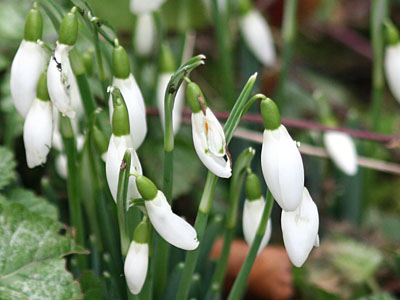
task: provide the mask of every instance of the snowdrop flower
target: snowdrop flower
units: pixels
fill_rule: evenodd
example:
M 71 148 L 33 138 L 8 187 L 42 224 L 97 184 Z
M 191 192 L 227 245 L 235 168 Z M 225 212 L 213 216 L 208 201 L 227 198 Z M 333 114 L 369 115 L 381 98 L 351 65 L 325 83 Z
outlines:
M 268 98 L 261 101 L 261 110 L 265 128 L 263 136 L 263 140 L 261 156 L 261 164 L 264 177 L 267 185 L 273 196 L 284 211 L 294 211 L 298 206 L 302 198 L 304 183 L 304 170 L 301 156 L 296 144 L 280 121 L 280 115 L 275 103 Z
M 218 177 L 228 178 L 232 175 L 231 164 L 231 160 L 229 154 L 226 149 L 227 147 L 224 132 L 221 125 L 211 110 L 206 105 L 204 96 L 198 85 L 193 82 L 187 84 L 186 93 L 186 97 L 192 112 L 191 118 L 192 124 L 192 134 L 194 146 L 198 157 L 207 168 Z
M 136 295 L 139 294 L 144 284 L 146 277 L 148 268 L 149 252 L 149 227 L 146 216 L 143 221 L 139 224 L 135 230 L 134 236 L 129 248 L 128 253 L 125 260 L 124 267 L 124 272 L 126 279 L 127 284 L 129 289 L 131 293 Z
M 165 124 L 164 107 L 164 99 L 166 91 L 169 81 L 173 75 L 176 68 L 172 52 L 166 45 L 162 45 L 161 52 L 161 72 L 158 78 L 157 91 L 157 103 L 160 116 L 163 128 L 164 128 Z M 178 131 L 181 123 L 183 107 L 184 107 L 184 84 L 183 82 L 178 90 L 174 101 L 172 123 L 174 135 Z
M 153 17 L 151 13 L 138 14 L 136 25 L 135 27 L 134 44 L 135 49 L 137 55 L 142 56 L 149 56 L 154 49 L 154 44 L 155 46 L 157 32 L 156 31 L 156 25 Z
M 75 14 L 76 8 L 74 7 L 64 18 L 61 24 L 59 32 L 59 38 L 49 64 L 47 73 L 49 94 L 53 103 L 60 112 L 70 118 L 75 118 L 76 113 L 76 109 L 81 101 L 76 80 L 72 71 L 69 59 L 69 53 L 72 49 L 77 39 L 78 27 L 78 21 Z
M 130 172 L 136 174 L 142 174 L 142 170 L 140 162 L 135 150 L 133 148 L 133 144 L 130 133 L 129 120 L 128 112 L 122 96 L 120 92 L 117 88 L 113 88 L 112 95 L 114 107 L 114 110 L 112 118 L 112 126 L 113 132 L 110 139 L 107 152 L 106 161 L 106 176 L 108 185 L 115 202 L 117 201 L 117 193 L 120 167 L 125 153 L 129 148 L 131 151 L 131 161 Z M 128 198 L 127 200 L 140 198 L 136 185 L 136 179 L 134 176 L 130 176 L 128 186 Z
M 393 24 L 389 22 L 385 22 L 388 43 L 385 52 L 384 64 L 387 82 L 389 87 L 395 98 L 400 103 L 400 86 L 399 82 L 400 70 L 399 72 L 400 66 L 400 45 L 399 34 L 397 30 Z
M 304 188 L 302 201 L 297 209 L 291 212 L 282 211 L 281 222 L 284 244 L 291 261 L 296 267 L 301 267 L 309 255 L 314 245 L 318 246 L 319 244 L 318 230 L 319 226 L 319 221 L 318 210 L 307 189 Z
M 242 224 L 244 237 L 248 245 L 251 246 L 256 234 L 259 224 L 260 223 L 265 205 L 265 201 L 263 196 L 261 194 L 261 188 L 259 180 L 257 176 L 253 173 L 248 175 L 246 182 L 246 197 L 243 211 Z M 266 246 L 270 239 L 272 230 L 271 227 L 271 221 L 269 218 L 267 225 L 266 231 L 259 247 L 258 252 L 260 252 Z
M 46 73 L 42 73 L 38 83 L 37 97 L 33 101 L 25 120 L 24 127 L 23 136 L 26 154 L 27 164 L 30 169 L 45 163 L 52 144 L 53 121 L 52 116 L 52 105 L 47 91 L 46 78 Z
M 130 3 L 130 7 L 131 11 L 135 14 L 139 14 L 148 13 L 158 9 L 166 0 L 131 0 Z
M 342 132 L 334 131 L 329 131 L 323 134 L 323 139 L 325 147 L 329 155 L 338 168 L 346 174 L 350 176 L 357 174 L 357 155 L 356 148 L 354 142 L 351 137 L 347 134 Z
M 169 243 L 174 246 L 186 250 L 193 250 L 197 248 L 199 244 L 196 231 L 190 224 L 173 212 L 163 193 L 157 189 L 153 182 L 144 176 L 137 176 L 136 180 L 138 189 L 142 197 L 145 201 L 145 206 L 150 220 L 153 226 L 160 236 Z
M 147 133 L 146 110 L 143 97 L 135 79 L 130 72 L 130 64 L 128 56 L 124 48 L 120 46 L 117 39 L 115 42 L 115 47 L 113 51 L 112 59 L 114 76 L 113 81 L 113 86 L 119 89 L 125 101 L 129 116 L 130 132 L 133 142 L 132 146 L 135 150 L 138 149 L 143 142 Z M 112 118 L 113 110 L 112 97 L 110 96 L 109 100 L 110 118 Z
M 245 42 L 249 48 L 258 60 L 265 66 L 270 66 L 274 64 L 276 60 L 276 56 L 275 51 L 273 38 L 268 24 L 264 17 L 262 16 L 260 12 L 253 8 L 251 4 L 248 0 L 243 0 L 245 1 L 240 1 L 240 3 L 242 14 L 240 17 L 240 29 Z
M 36 42 L 42 37 L 42 17 L 40 12 L 37 8 L 36 2 L 26 18 L 24 37 L 12 62 L 10 78 L 10 91 L 15 106 L 19 114 L 24 118 L 25 118 L 33 101 L 36 97 L 37 85 L 40 77 L 45 68 L 47 57 L 45 50 Z

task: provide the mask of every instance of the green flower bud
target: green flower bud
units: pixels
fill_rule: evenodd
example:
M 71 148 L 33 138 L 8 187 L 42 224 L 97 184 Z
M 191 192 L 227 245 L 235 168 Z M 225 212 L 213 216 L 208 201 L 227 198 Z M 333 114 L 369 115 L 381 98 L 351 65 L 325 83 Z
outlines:
M 176 71 L 176 66 L 174 57 L 172 52 L 170 48 L 167 44 L 163 44 L 161 47 L 161 72 L 164 73 L 172 73 Z
M 112 117 L 112 124 L 113 134 L 117 136 L 129 135 L 130 133 L 129 117 L 127 108 L 123 97 L 119 89 L 113 86 L 112 94 L 113 106 L 114 109 Z
M 125 50 L 122 46 L 120 46 L 118 41 L 116 38 L 115 42 L 115 46 L 112 53 L 112 63 L 113 73 L 116 78 L 118 78 L 125 79 L 129 77 L 130 73 L 130 63 L 129 58 Z
M 394 24 L 389 20 L 388 20 L 384 22 L 384 24 L 386 31 L 386 38 L 389 44 L 389 45 L 393 46 L 398 44 L 400 40 L 398 31 Z
M 29 41 L 35 42 L 42 37 L 43 26 L 43 22 L 41 14 L 37 7 L 37 3 L 35 2 L 34 1 L 33 7 L 30 11 L 26 19 L 24 31 L 24 40 Z
M 74 136 L 74 132 L 72 127 L 71 122 L 69 118 L 60 114 L 59 122 L 60 130 L 61 133 L 64 138 L 73 138 Z
M 187 101 L 193 113 L 195 113 L 199 112 L 202 108 L 202 104 L 206 107 L 206 103 L 205 98 L 200 88 L 197 84 L 193 82 L 189 82 L 186 88 L 186 95 Z M 202 101 L 203 103 L 201 104 Z
M 85 74 L 86 70 L 81 56 L 75 47 L 69 53 L 69 57 L 71 66 L 73 73 L 77 76 Z
M 139 192 L 144 200 L 153 200 L 156 196 L 158 192 L 158 190 L 154 183 L 148 178 L 142 175 L 140 175 L 136 177 L 136 184 Z
M 102 131 L 96 126 L 94 126 L 93 129 L 93 138 L 96 146 L 100 154 L 107 152 L 108 148 L 108 141 L 106 137 Z
M 66 14 L 61 23 L 59 30 L 59 43 L 72 46 L 73 45 L 74 45 L 77 39 L 78 31 L 78 19 L 76 15 L 76 7 L 73 7 L 70 12 Z
M 86 71 L 89 76 L 93 75 L 94 56 L 93 50 L 91 49 L 82 54 L 82 58 Z
M 147 219 L 147 217 L 144 217 L 142 221 L 138 224 L 134 232 L 133 239 L 134 241 L 138 243 L 145 244 L 149 243 L 150 239 L 150 230 L 149 225 Z
M 43 72 L 38 82 L 37 89 L 37 98 L 43 101 L 50 101 L 50 97 L 49 96 L 47 86 L 47 71 L 46 71 L 44 72 Z
M 260 199 L 261 195 L 261 186 L 260 181 L 257 175 L 253 173 L 250 173 L 247 177 L 245 187 L 246 185 L 246 198 L 250 201 Z
M 281 124 L 280 114 L 278 108 L 273 100 L 269 99 L 271 98 L 266 98 L 261 101 L 260 107 L 263 120 L 265 129 L 272 130 L 274 130 L 278 128 Z
M 239 12 L 241 16 L 245 15 L 252 9 L 252 5 L 251 0 L 239 0 Z

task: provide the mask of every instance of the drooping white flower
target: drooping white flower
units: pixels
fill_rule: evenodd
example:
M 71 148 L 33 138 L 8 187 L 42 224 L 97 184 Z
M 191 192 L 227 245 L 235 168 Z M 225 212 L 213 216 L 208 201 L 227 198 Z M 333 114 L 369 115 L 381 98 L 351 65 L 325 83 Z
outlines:
M 173 73 L 161 73 L 158 78 L 157 91 L 157 103 L 160 116 L 163 128 L 165 124 L 164 115 L 164 98 L 166 89 L 170 79 Z M 176 95 L 174 103 L 173 112 L 173 131 L 175 135 L 179 130 L 182 118 L 182 113 L 184 106 L 184 95 L 185 83 L 182 83 Z
M 45 163 L 52 144 L 53 121 L 52 118 L 52 105 L 50 101 L 45 101 L 36 98 L 33 102 L 26 117 L 23 134 L 24 142 L 26 153 L 27 164 L 30 169 Z
M 132 138 L 132 146 L 135 150 L 138 149 L 143 142 L 147 133 L 146 112 L 145 106 L 142 94 L 136 81 L 131 73 L 128 78 L 124 79 L 114 77 L 113 82 L 113 86 L 117 87 L 121 92 L 126 104 L 128 110 L 130 127 L 130 134 Z M 112 98 L 111 95 L 109 99 L 110 118 L 111 120 L 114 109 L 112 102 Z
M 10 77 L 10 91 L 15 107 L 20 115 L 25 118 L 33 101 L 36 97 L 36 90 L 39 79 L 45 68 L 47 57 L 45 50 L 36 42 L 28 41 L 23 40 L 20 45 L 12 63 Z
M 131 135 L 115 136 L 113 133 L 111 136 L 107 153 L 106 164 L 106 176 L 109 188 L 115 202 L 117 201 L 117 195 L 119 175 L 121 163 L 123 159 L 125 153 L 127 149 L 132 149 L 131 154 L 131 161 L 130 172 L 137 174 L 142 174 L 142 168 L 138 157 L 135 150 L 133 150 Z M 127 200 L 140 198 L 140 195 L 137 189 L 136 184 L 136 180 L 135 176 L 130 176 L 128 186 L 128 198 Z
M 154 49 L 156 38 L 157 33 L 156 29 L 156 25 L 153 17 L 151 13 L 146 13 L 142 14 L 139 14 L 137 20 L 136 27 L 135 25 L 134 45 L 136 52 L 139 56 L 149 56 Z
M 139 14 L 148 13 L 158 9 L 166 0 L 131 0 L 130 3 L 130 7 L 131 11 L 135 14 Z
M 47 74 L 47 81 L 49 94 L 53 103 L 60 112 L 70 118 L 75 118 L 76 113 L 76 109 L 81 101 L 80 98 L 76 80 L 71 68 L 68 53 L 74 47 L 67 45 L 57 43 L 56 47 L 49 63 Z
M 240 18 L 240 28 L 244 39 L 247 45 L 252 52 L 255 56 L 262 64 L 266 66 L 270 66 L 274 64 L 276 60 L 276 56 L 275 51 L 273 38 L 268 24 L 264 17 L 255 9 L 251 9 L 242 16 Z
M 139 294 L 143 286 L 147 275 L 148 265 L 149 247 L 147 243 L 140 243 L 132 241 L 129 248 L 124 265 L 124 271 L 128 287 L 132 294 Z
M 221 125 L 211 110 L 207 107 L 204 112 L 201 110 L 191 115 L 192 125 L 192 133 L 194 146 L 198 156 L 204 165 L 213 173 L 218 177 L 229 178 L 232 174 L 230 158 L 226 151 L 226 144 L 225 135 Z
M 318 235 L 319 221 L 318 210 L 307 189 L 304 188 L 302 201 L 299 206 L 295 211 L 289 212 L 282 210 L 281 221 L 284 245 L 291 261 L 296 267 L 301 267 L 308 257 L 314 245 L 319 245 L 319 239 Z
M 263 195 L 259 199 L 255 200 L 251 200 L 246 199 L 244 205 L 242 223 L 244 237 L 246 241 L 249 246 L 251 245 L 254 239 L 260 222 L 262 217 L 263 212 L 265 205 L 265 201 Z M 269 218 L 267 225 L 266 231 L 259 247 L 259 253 L 267 245 L 270 239 L 272 230 L 271 225 L 271 221 Z
M 352 176 L 357 173 L 357 155 L 356 148 L 354 142 L 351 137 L 347 134 L 342 132 L 334 131 L 329 131 L 323 134 L 323 139 L 325 147 L 329 155 L 338 168 L 348 175 Z
M 264 130 L 261 158 L 261 162 L 264 178 L 269 189 L 276 200 L 283 210 L 290 211 L 294 211 L 299 205 L 302 198 L 304 185 L 304 172 L 302 159 L 299 151 L 295 143 L 287 131 L 284 125 L 280 125 L 276 130 Z
M 384 64 L 386 76 L 387 81 L 390 89 L 396 100 L 400 103 L 400 86 L 399 82 L 400 70 L 400 43 L 393 45 L 389 45 L 386 47 Z
M 160 236 L 174 246 L 186 250 L 193 250 L 197 248 L 199 244 L 196 231 L 190 224 L 173 212 L 170 205 L 167 201 L 164 194 L 160 191 L 158 191 L 154 199 L 145 201 L 146 210 L 147 210 L 149 218 L 153 226 Z

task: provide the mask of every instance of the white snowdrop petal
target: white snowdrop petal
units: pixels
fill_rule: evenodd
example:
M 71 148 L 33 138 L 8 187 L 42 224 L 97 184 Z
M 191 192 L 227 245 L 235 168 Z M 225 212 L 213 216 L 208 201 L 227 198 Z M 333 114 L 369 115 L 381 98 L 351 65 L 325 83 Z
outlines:
M 262 64 L 266 66 L 270 66 L 275 63 L 276 57 L 273 39 L 270 29 L 267 22 L 263 16 L 257 11 L 257 10 L 253 9 L 240 18 L 240 28 L 244 39 L 247 45 L 252 52 L 255 56 Z
M 265 201 L 263 197 L 259 199 L 250 201 L 246 199 L 244 204 L 242 225 L 244 237 L 248 245 L 251 246 L 256 234 L 259 224 L 261 220 L 265 204 Z M 269 218 L 267 225 L 266 231 L 262 240 L 259 248 L 258 253 L 267 245 L 270 239 L 272 230 L 271 225 L 271 221 Z
M 318 210 L 307 189 L 304 187 L 303 198 L 298 208 L 292 212 L 282 211 L 281 222 L 284 244 L 291 261 L 296 267 L 301 267 L 308 257 L 314 245 L 317 241 L 318 235 L 319 221 Z
M 29 168 L 32 168 L 43 164 L 46 162 L 47 156 L 51 148 L 53 127 L 52 114 L 52 106 L 50 101 L 42 101 L 36 98 L 32 103 L 31 107 L 25 119 L 23 136 L 26 153 L 27 164 Z
M 396 100 L 400 103 L 400 86 L 399 82 L 400 74 L 400 43 L 394 45 L 390 45 L 386 47 L 384 64 L 386 77 L 388 85 L 390 89 Z
M 225 135 L 222 127 L 218 120 L 210 109 L 207 106 L 206 111 L 206 119 L 208 131 L 208 133 L 206 129 L 209 148 L 209 149 L 214 155 L 219 156 L 223 156 L 226 154 L 225 149 L 226 143 L 225 139 Z
M 346 174 L 351 176 L 356 174 L 358 166 L 357 163 L 357 155 L 356 148 L 354 142 L 351 137 L 347 134 L 342 132 L 332 131 L 327 131 L 323 136 L 324 144 L 329 155 L 338 168 Z
M 154 49 L 156 38 L 156 26 L 155 22 L 151 13 L 138 14 L 137 22 L 135 29 L 134 44 L 136 52 L 139 56 L 149 56 Z
M 148 267 L 149 246 L 146 244 L 139 243 L 132 241 L 129 248 L 128 253 L 125 260 L 124 267 L 124 272 L 126 280 L 128 287 L 132 294 L 139 294 L 144 284 L 146 278 Z
M 131 0 L 130 3 L 130 7 L 131 11 L 135 14 L 139 14 L 148 13 L 158 9 L 166 0 Z
M 55 163 L 56 170 L 59 176 L 64 179 L 67 179 L 68 174 L 67 165 L 67 159 L 65 155 L 63 154 L 57 155 Z
M 132 138 L 133 147 L 135 150 L 138 149 L 143 142 L 147 133 L 146 112 L 144 100 L 140 90 L 135 79 L 131 73 L 128 78 L 124 79 L 114 78 L 113 81 L 113 85 L 119 88 L 123 96 L 128 110 L 130 126 L 130 134 Z M 112 101 L 112 97 L 110 95 L 109 101 L 110 115 L 110 119 L 112 119 L 113 109 Z
M 172 212 L 171 208 L 164 195 L 161 191 L 158 191 L 157 196 L 152 200 L 145 201 L 145 205 L 151 222 L 158 234 L 169 243 L 176 247 L 186 250 L 193 250 L 198 247 L 199 243 L 195 229 L 187 222 L 182 218 Z
M 282 124 L 277 130 L 265 130 L 262 151 L 262 169 L 264 177 L 269 189 L 282 209 L 289 211 L 295 210 L 298 206 L 302 198 L 304 183 L 304 172 L 303 165 L 300 153 L 295 143 L 292 139 Z
M 57 43 L 56 48 L 54 52 L 54 56 L 51 57 L 47 73 L 47 82 L 49 95 L 53 103 L 60 112 L 70 118 L 75 118 L 76 113 L 73 108 L 72 104 L 71 95 L 74 84 L 74 76 L 71 69 L 68 54 L 73 47 L 62 44 Z
M 38 81 L 45 68 L 47 62 L 46 51 L 40 46 L 37 43 L 23 40 L 20 45 L 12 63 L 10 77 L 10 91 L 15 107 L 20 115 L 25 118 L 28 112 L 32 102 L 36 97 Z

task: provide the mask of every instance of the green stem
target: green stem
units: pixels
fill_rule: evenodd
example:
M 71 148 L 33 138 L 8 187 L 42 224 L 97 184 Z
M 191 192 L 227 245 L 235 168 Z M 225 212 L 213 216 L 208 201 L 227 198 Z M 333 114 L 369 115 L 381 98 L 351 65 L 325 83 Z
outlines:
M 229 294 L 228 300 L 237 300 L 241 299 L 247 280 L 255 260 L 258 252 L 259 247 L 264 236 L 266 229 L 268 220 L 270 216 L 273 204 L 273 198 L 271 193 L 268 193 L 266 203 L 263 211 L 262 218 L 258 227 L 257 232 L 249 251 L 244 263 L 242 266 L 240 271 Z
M 121 252 L 123 257 L 125 258 L 128 252 L 129 247 L 130 243 L 129 231 L 127 213 L 127 197 L 129 180 L 130 174 L 131 156 L 131 152 L 128 150 L 125 151 L 124 157 L 121 163 L 121 167 L 119 175 L 118 183 L 117 200 L 117 212 L 120 234 Z
M 288 75 L 289 67 L 291 63 L 293 48 L 296 36 L 297 26 L 297 12 L 298 0 L 285 0 L 284 6 L 283 21 L 282 29 L 283 51 L 282 63 L 278 86 L 277 105 L 282 112 L 286 99 L 285 94 L 286 84 L 288 80 Z
M 221 74 L 220 78 L 223 84 L 224 91 L 224 95 L 230 104 L 234 102 L 235 88 L 233 78 L 233 71 L 231 50 L 229 38 L 229 23 L 226 16 L 220 10 L 218 4 L 218 0 L 211 0 L 214 23 L 216 29 L 217 41 L 219 58 Z
M 384 82 L 383 68 L 384 52 L 384 22 L 387 16 L 388 5 L 389 1 L 387 0 L 373 0 L 372 2 L 370 23 L 371 29 L 371 36 L 373 53 L 372 78 L 372 104 L 371 108 L 372 122 L 372 128 L 374 131 L 378 131 L 383 96 Z
M 84 232 L 80 198 L 80 177 L 78 167 L 78 160 L 75 139 L 70 120 L 66 117 L 63 117 L 60 113 L 60 126 L 64 148 L 67 158 L 67 168 L 68 172 L 67 181 L 68 199 L 69 205 L 70 221 L 71 225 L 75 230 L 76 241 L 78 245 L 85 246 Z M 82 271 L 86 266 L 86 260 L 84 256 L 78 254 L 77 258 L 79 266 Z

